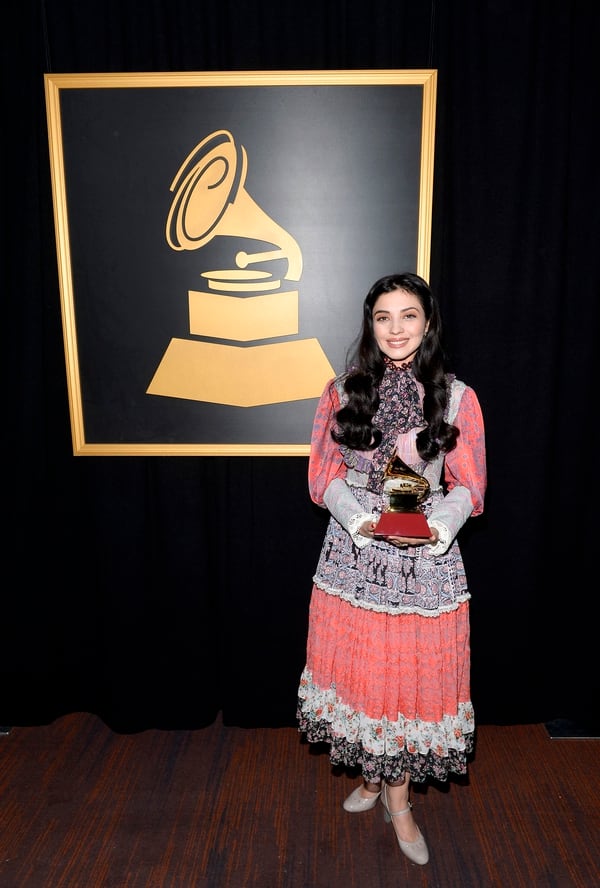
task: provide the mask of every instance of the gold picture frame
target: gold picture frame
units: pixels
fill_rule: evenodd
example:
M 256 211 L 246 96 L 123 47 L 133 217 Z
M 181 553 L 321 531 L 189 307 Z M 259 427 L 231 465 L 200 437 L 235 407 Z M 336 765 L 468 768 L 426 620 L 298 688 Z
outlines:
M 346 349 L 358 333 L 364 296 L 373 281 L 384 274 L 410 270 L 429 276 L 433 184 L 437 71 L 407 70 L 45 74 L 45 89 L 59 283 L 73 451 L 74 455 L 307 456 L 317 399 L 329 378 L 345 368 Z

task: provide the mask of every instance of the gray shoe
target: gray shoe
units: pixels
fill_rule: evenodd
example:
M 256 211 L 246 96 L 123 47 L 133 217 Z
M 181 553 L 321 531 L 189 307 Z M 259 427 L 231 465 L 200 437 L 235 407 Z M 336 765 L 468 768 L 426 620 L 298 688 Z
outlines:
M 427 845 L 423 836 L 418 826 L 416 826 L 419 836 L 416 841 L 410 842 L 401 840 L 394 829 L 395 834 L 401 850 L 411 861 L 420 865 L 425 865 L 429 859 L 429 853 Z M 394 822 L 391 818 L 409 813 L 412 809 L 412 803 L 408 801 L 408 807 L 398 812 L 390 812 L 387 800 L 386 785 L 384 785 L 382 800 L 382 804 L 384 808 L 384 819 L 388 822 Z
M 358 813 L 369 810 L 375 807 L 380 795 L 380 792 L 369 798 L 364 797 L 361 792 L 362 785 L 354 790 L 343 802 L 343 808 L 347 811 L 353 813 Z

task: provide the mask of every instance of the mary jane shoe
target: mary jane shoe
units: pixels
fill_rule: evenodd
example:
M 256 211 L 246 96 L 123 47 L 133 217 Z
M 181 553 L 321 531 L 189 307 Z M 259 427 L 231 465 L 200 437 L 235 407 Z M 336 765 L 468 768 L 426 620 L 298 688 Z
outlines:
M 362 786 L 359 786 L 343 801 L 343 808 L 347 811 L 353 813 L 358 813 L 369 810 L 375 807 L 380 795 L 380 792 L 368 798 L 363 796 L 361 792 Z
M 419 835 L 418 839 L 412 842 L 405 841 L 401 840 L 395 830 L 394 831 L 400 848 L 404 855 L 413 862 L 420 865 L 425 865 L 429 860 L 429 851 L 425 840 L 418 826 L 416 826 Z M 389 808 L 387 797 L 387 786 L 384 785 L 382 800 L 382 804 L 384 809 L 384 819 L 388 822 L 392 822 L 393 827 L 393 817 L 404 815 L 410 813 L 412 809 L 412 804 L 409 800 L 407 807 L 397 812 L 392 812 Z

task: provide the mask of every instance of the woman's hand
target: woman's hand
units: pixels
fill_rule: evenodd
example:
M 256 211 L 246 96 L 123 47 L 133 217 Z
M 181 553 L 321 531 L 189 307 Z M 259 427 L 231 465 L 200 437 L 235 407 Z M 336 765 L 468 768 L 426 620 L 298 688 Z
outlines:
M 400 548 L 406 548 L 409 546 L 435 545 L 437 543 L 439 536 L 438 530 L 433 527 L 431 536 L 428 538 L 416 538 L 391 536 L 385 538 L 387 542 Z
M 360 535 L 370 539 L 374 539 L 374 530 L 376 526 L 376 522 L 371 520 L 367 520 L 360 526 L 359 531 Z

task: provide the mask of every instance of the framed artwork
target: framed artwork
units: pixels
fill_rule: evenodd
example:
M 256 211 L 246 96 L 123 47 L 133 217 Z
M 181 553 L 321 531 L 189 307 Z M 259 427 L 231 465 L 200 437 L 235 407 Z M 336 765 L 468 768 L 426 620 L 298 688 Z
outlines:
M 372 283 L 385 274 L 406 271 L 429 275 L 435 130 L 436 70 L 46 74 L 45 89 L 58 269 L 73 450 L 75 455 L 308 456 L 313 417 L 319 396 L 330 379 L 345 368 L 348 350 L 359 333 L 364 298 Z

